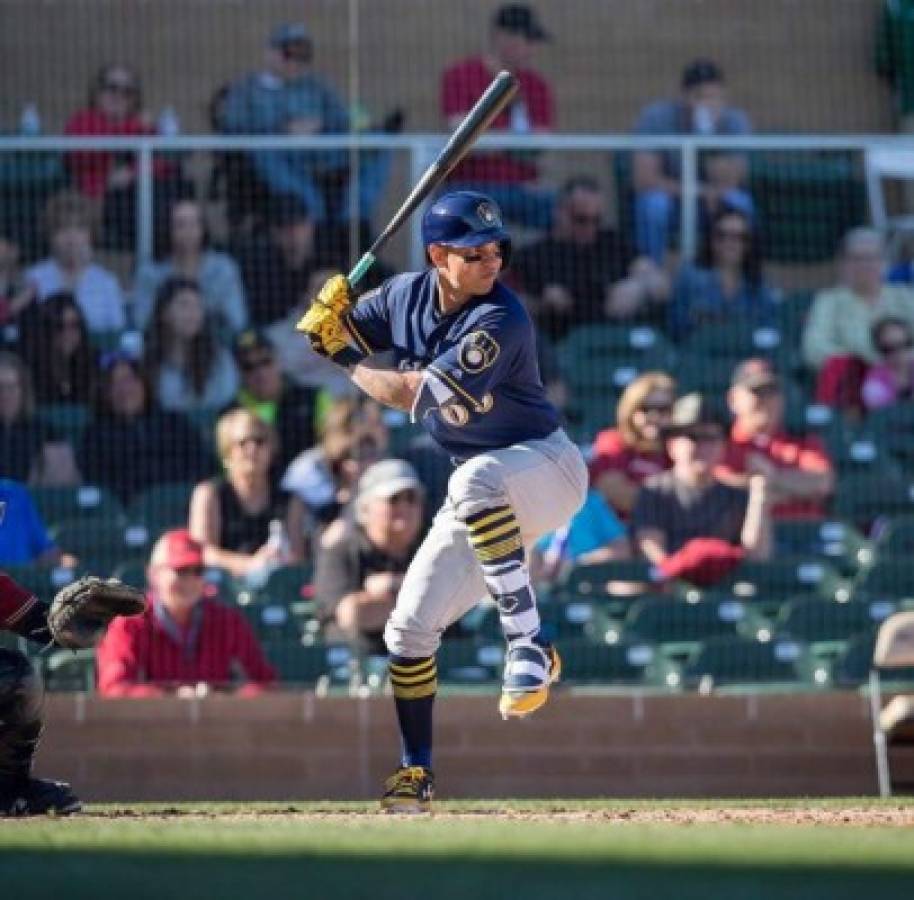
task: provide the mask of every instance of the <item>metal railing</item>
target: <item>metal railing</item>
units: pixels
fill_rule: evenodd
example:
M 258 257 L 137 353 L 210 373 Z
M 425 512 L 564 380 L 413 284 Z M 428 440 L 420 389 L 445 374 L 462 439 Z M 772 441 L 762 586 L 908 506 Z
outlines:
M 697 244 L 698 154 L 708 151 L 749 151 L 853 152 L 861 154 L 871 220 L 879 227 L 886 225 L 885 205 L 880 190 L 880 168 L 868 164 L 869 157 L 878 158 L 872 151 L 888 151 L 913 160 L 909 171 L 903 173 L 914 180 L 914 135 L 761 135 L 725 137 L 609 135 L 605 134 L 523 135 L 488 134 L 479 141 L 478 149 L 568 152 L 603 152 L 648 150 L 680 152 L 681 158 L 681 199 L 680 246 L 685 257 L 693 258 Z M 448 135 L 432 133 L 395 134 L 351 134 L 308 136 L 243 136 L 209 135 L 122 137 L 0 137 L 0 153 L 39 151 L 62 153 L 80 150 L 105 150 L 136 153 L 138 159 L 136 253 L 139 262 L 151 258 L 153 246 L 153 155 L 158 152 L 172 153 L 202 151 L 309 150 L 343 149 L 352 152 L 379 150 L 407 152 L 409 160 L 408 173 L 410 184 L 414 184 L 447 141 Z M 410 223 L 410 265 L 421 266 L 423 258 L 418 216 L 413 216 Z M 886 177 L 899 177 L 898 173 L 886 172 Z

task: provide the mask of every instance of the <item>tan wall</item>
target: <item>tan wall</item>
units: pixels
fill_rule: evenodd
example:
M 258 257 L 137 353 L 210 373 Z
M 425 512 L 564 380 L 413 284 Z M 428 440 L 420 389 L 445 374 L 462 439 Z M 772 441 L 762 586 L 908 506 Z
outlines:
M 700 54 L 717 58 L 729 74 L 733 99 L 751 112 L 760 130 L 876 132 L 890 127 L 889 93 L 872 71 L 872 35 L 880 0 L 603 0 L 540 1 L 537 6 L 556 40 L 540 49 L 537 63 L 556 85 L 561 128 L 570 131 L 626 131 L 642 102 L 675 89 L 683 63 Z M 90 76 L 103 61 L 122 57 L 137 66 L 146 81 L 148 105 L 154 111 L 173 101 L 188 131 L 204 128 L 207 100 L 216 86 L 259 63 L 266 32 L 274 21 L 306 19 L 317 39 L 317 66 L 342 89 L 349 83 L 349 0 L 18 0 L 0 0 L 0 127 L 12 126 L 24 101 L 38 101 L 49 129 L 60 128 L 67 114 L 83 102 Z M 360 44 L 355 57 L 362 95 L 375 113 L 401 103 L 409 112 L 410 129 L 438 130 L 437 79 L 443 65 L 482 46 L 494 0 L 358 0 Z
M 504 723 L 497 716 L 494 697 L 443 697 L 437 703 L 436 766 L 443 797 L 553 796 L 771 796 L 864 795 L 876 792 L 875 771 L 865 699 L 856 694 L 831 693 L 814 695 L 723 697 L 638 697 L 559 695 L 532 721 Z M 322 698 L 295 693 L 250 700 L 216 697 L 202 701 L 156 700 L 102 700 L 75 695 L 52 695 L 47 704 L 47 730 L 36 768 L 39 773 L 71 780 L 85 800 L 112 800 L 372 798 L 395 761 L 398 745 L 391 699 Z

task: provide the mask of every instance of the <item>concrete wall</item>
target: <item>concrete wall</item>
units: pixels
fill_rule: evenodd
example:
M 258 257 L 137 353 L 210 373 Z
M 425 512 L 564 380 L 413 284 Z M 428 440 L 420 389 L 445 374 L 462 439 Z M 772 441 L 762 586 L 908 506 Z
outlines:
M 135 64 L 146 82 L 148 106 L 155 112 L 168 101 L 176 105 L 187 130 L 206 129 L 206 105 L 215 87 L 258 65 L 267 31 L 275 21 L 305 19 L 317 39 L 316 65 L 345 92 L 355 76 L 368 107 L 378 114 L 398 103 L 409 111 L 409 129 L 438 131 L 437 84 L 440 71 L 448 63 L 483 46 L 495 0 L 235 0 L 0 0 L 0 128 L 12 125 L 24 101 L 37 101 L 50 129 L 57 128 L 84 99 L 89 78 L 104 61 L 120 58 Z M 626 131 L 643 102 L 675 91 L 682 66 L 697 55 L 715 57 L 728 73 L 733 99 L 751 112 L 760 130 L 877 132 L 891 127 L 889 93 L 872 71 L 873 32 L 881 0 L 566 0 L 559 5 L 540 0 L 537 6 L 555 41 L 540 48 L 536 63 L 556 84 L 560 128 L 569 131 Z M 349 11 L 359 9 L 358 34 L 351 29 Z
M 683 797 L 864 795 L 876 793 L 875 769 L 865 698 L 849 693 L 795 695 L 642 697 L 559 693 L 544 710 L 530 721 L 503 723 L 497 715 L 494 696 L 443 697 L 437 703 L 436 766 L 442 797 L 554 796 Z M 85 800 L 114 800 L 372 798 L 396 761 L 398 742 L 391 699 L 318 698 L 309 693 L 287 693 L 249 700 L 218 696 L 200 701 L 160 700 L 103 700 L 77 695 L 51 695 L 47 705 L 47 730 L 35 771 L 72 781 Z

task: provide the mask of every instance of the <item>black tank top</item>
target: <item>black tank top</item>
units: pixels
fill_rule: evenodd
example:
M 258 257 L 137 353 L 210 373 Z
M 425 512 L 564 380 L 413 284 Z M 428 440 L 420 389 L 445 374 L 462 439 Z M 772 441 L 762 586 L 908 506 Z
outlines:
M 250 514 L 243 509 L 233 487 L 226 478 L 215 479 L 221 522 L 219 546 L 223 549 L 243 553 L 255 553 L 269 538 L 269 523 L 273 518 L 285 522 L 286 495 L 275 485 L 271 485 L 269 501 L 266 507 L 258 514 Z

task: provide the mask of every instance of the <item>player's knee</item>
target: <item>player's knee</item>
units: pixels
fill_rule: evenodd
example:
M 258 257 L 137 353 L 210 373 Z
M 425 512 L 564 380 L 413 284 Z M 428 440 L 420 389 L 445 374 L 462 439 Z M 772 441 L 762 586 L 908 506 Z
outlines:
M 507 501 L 502 466 L 497 460 L 485 456 L 472 459 L 458 467 L 451 475 L 448 486 L 448 497 L 455 510 L 456 517 L 461 521 L 474 514 L 491 507 L 504 505 Z
M 41 714 L 43 691 L 40 679 L 27 657 L 16 651 L 0 649 L 0 721 L 10 726 L 39 721 Z
M 424 625 L 413 617 L 407 620 L 400 620 L 395 610 L 387 622 L 384 632 L 384 639 L 388 652 L 394 656 L 413 658 L 423 658 L 433 656 L 437 651 L 440 644 L 440 632 L 435 628 Z

